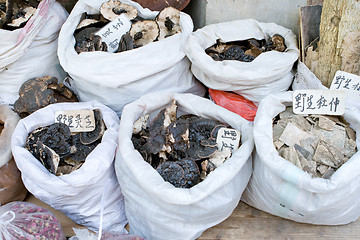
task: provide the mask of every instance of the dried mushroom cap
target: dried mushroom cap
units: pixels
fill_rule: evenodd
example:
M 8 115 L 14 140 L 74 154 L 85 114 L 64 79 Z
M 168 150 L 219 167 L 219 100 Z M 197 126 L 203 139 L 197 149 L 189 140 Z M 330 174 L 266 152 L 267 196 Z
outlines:
M 134 49 L 137 46 L 134 46 L 134 42 L 132 37 L 131 36 L 129 32 L 125 33 L 127 34 L 122 35 L 121 39 L 120 39 L 118 48 L 116 52 L 121 52 Z
M 160 11 L 158 15 L 155 19 L 158 25 L 160 30 L 159 39 L 160 40 L 178 33 L 181 32 L 180 21 L 180 11 L 173 7 L 167 7 Z
M 276 34 L 272 37 L 271 41 L 272 39 L 273 44 L 275 49 L 273 49 L 280 52 L 284 52 L 286 50 L 285 39 L 281 36 L 282 35 Z
M 130 20 L 135 19 L 137 15 L 137 9 L 134 7 L 130 5 L 119 2 L 121 1 L 113 0 L 109 0 L 108 2 L 104 2 L 101 6 L 100 8 L 100 12 L 104 18 L 105 18 L 111 21 L 115 19 L 120 15 L 123 14 Z
M 32 7 L 27 7 L 23 9 L 19 9 L 14 15 L 15 19 L 10 23 L 9 22 L 8 26 L 15 27 L 20 27 L 26 23 L 30 18 L 35 13 L 36 9 Z
M 14 104 L 14 110 L 23 117 L 33 112 L 50 104 L 61 102 L 74 102 L 78 101 L 75 95 L 72 91 L 61 83 L 59 85 L 56 77 L 46 76 L 42 78 L 33 78 L 23 83 L 19 90 L 19 99 L 16 100 Z
M 94 19 L 83 19 L 79 24 L 76 29 L 77 30 L 78 30 L 82 28 L 87 27 L 91 25 L 99 22 L 98 20 Z
M 106 127 L 104 122 L 102 116 L 100 109 L 94 109 L 95 127 L 95 128 L 93 131 L 89 132 L 81 132 L 80 135 L 80 140 L 82 144 L 86 145 L 91 144 L 100 139 L 101 139 L 105 131 Z
M 38 141 L 37 144 L 38 149 L 39 153 L 39 159 L 45 167 L 47 169 L 52 173 L 55 174 L 57 170 L 58 164 L 59 166 L 60 159 L 59 155 L 53 150 L 49 147 L 44 144 L 40 141 Z
M 157 23 L 153 20 L 142 20 L 144 21 L 139 21 L 131 25 L 130 34 L 134 41 L 135 46 L 136 45 L 143 46 L 154 41 L 158 39 L 159 33 L 159 27 Z

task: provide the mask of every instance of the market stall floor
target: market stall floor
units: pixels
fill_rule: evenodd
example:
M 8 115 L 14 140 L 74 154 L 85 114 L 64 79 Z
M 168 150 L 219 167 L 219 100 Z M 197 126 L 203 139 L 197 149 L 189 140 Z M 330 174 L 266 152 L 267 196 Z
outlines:
M 286 240 L 299 239 L 305 240 L 314 239 L 318 240 L 325 239 L 348 239 L 359 239 L 360 231 L 360 220 L 346 225 L 338 226 L 322 226 L 299 223 L 277 217 L 256 209 L 242 202 L 241 201 L 230 217 L 221 223 L 205 231 L 199 239 L 200 240 L 208 240 L 247 239 L 288 239 Z M 26 201 L 33 203 L 51 210 L 60 221 L 63 229 L 67 237 L 73 236 L 73 232 L 72 228 L 84 228 L 84 227 L 75 223 L 64 214 L 52 208 L 31 195 L 27 197 Z

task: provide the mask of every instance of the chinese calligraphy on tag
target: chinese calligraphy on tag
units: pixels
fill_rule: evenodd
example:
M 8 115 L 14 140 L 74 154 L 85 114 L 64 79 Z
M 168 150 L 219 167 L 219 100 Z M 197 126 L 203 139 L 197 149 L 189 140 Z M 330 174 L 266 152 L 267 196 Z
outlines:
M 95 128 L 95 123 L 94 114 L 93 110 L 70 110 L 68 111 L 57 111 L 55 114 L 55 123 L 63 123 L 69 126 L 71 132 L 89 132 L 94 130 Z
M 98 31 L 98 32 L 95 34 L 100 36 L 103 42 L 105 42 L 107 45 L 108 52 L 115 52 L 118 48 L 120 40 L 122 36 L 123 35 L 130 30 L 131 26 L 131 21 L 127 18 L 126 18 L 124 14 L 120 14 L 119 17 L 109 23 Z
M 347 92 L 347 96 L 351 99 L 358 101 L 360 100 L 360 76 L 355 75 L 347 72 L 341 71 L 337 71 L 330 87 L 331 90 L 344 90 Z
M 237 150 L 239 148 L 241 135 L 239 130 L 228 128 L 221 128 L 218 132 L 216 141 L 219 151 L 221 151 L 225 148 L 227 148 L 231 149 L 231 151 Z
M 296 114 L 316 114 L 337 115 L 343 115 L 345 111 L 345 95 L 343 91 L 325 90 L 297 90 L 293 92 L 293 112 Z

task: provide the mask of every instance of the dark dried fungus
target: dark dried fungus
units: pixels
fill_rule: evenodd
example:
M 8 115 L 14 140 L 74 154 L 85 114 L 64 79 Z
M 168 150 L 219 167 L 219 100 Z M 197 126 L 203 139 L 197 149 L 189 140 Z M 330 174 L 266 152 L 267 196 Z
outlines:
M 121 52 L 134 49 L 134 43 L 133 39 L 128 31 L 127 33 L 122 36 L 119 43 L 119 48 L 118 46 L 117 52 Z
M 55 123 L 49 126 L 37 128 L 28 135 L 26 142 L 25 148 L 36 158 L 52 173 L 58 175 L 67 174 L 79 168 L 85 161 L 87 157 L 96 147 L 101 141 L 103 135 L 103 131 L 97 131 L 96 137 L 92 138 L 86 145 L 81 140 L 81 133 L 71 133 L 69 127 L 62 123 Z M 99 113 L 95 113 L 96 126 L 103 121 L 101 117 L 99 119 Z M 94 112 L 98 110 L 97 108 Z M 52 162 L 49 160 L 52 159 Z
M 228 42 L 224 43 L 217 39 L 215 44 L 205 49 L 205 53 L 209 55 L 214 61 L 235 60 L 246 62 L 250 62 L 252 61 L 263 52 L 275 50 L 277 51 L 284 52 L 286 49 L 285 41 L 283 37 L 276 33 L 273 37 L 268 39 L 267 41 L 264 39 L 259 40 L 255 39 L 250 39 L 239 41 Z
M 18 113 L 21 117 L 25 117 L 30 114 L 37 110 L 46 106 L 54 103 L 65 102 L 77 102 L 78 100 L 75 94 L 69 89 L 61 83 L 59 85 L 56 77 L 46 76 L 42 78 L 33 78 L 23 83 L 19 90 L 19 98 L 15 101 L 14 106 L 14 111 Z
M 165 181 L 168 181 L 176 187 L 189 188 L 195 185 L 205 178 L 208 174 L 227 159 L 231 154 L 221 158 L 218 165 L 210 161 L 219 153 L 216 141 L 217 135 L 220 128 L 229 126 L 222 123 L 216 120 L 203 118 L 192 114 L 184 115 L 176 118 L 176 113 L 177 107 L 174 101 L 171 106 L 160 111 L 151 123 L 145 127 L 138 127 L 140 121 L 144 116 L 134 123 L 134 130 L 132 140 L 135 148 L 149 164 L 158 171 Z
M 158 173 L 162 176 L 164 180 L 170 183 L 176 187 L 183 188 L 190 188 L 195 185 L 200 181 L 200 173 L 198 167 L 194 161 L 187 159 L 176 161 L 167 161 L 161 164 L 157 169 Z
M 100 27 L 87 27 L 82 29 L 78 32 L 75 32 L 74 35 L 76 41 L 75 46 L 75 51 L 79 54 L 82 52 L 105 51 L 107 51 L 107 46 L 105 42 L 102 42 L 102 40 L 100 36 L 96 35 L 96 32 L 100 30 Z
M 95 127 L 95 128 L 93 131 L 89 132 L 81 132 L 80 135 L 80 140 L 82 144 L 86 145 L 91 144 L 100 139 L 103 135 L 106 129 L 105 123 L 104 123 L 100 109 L 94 109 Z

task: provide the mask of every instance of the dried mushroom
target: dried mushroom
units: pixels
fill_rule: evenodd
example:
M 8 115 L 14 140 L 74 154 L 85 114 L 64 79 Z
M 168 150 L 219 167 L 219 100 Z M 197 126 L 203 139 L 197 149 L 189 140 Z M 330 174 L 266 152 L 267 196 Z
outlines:
M 250 62 L 252 61 L 263 52 L 275 50 L 275 51 L 284 52 L 286 49 L 285 41 L 283 37 L 279 34 L 275 34 L 274 36 L 266 41 L 263 38 L 262 40 L 252 39 L 222 43 L 218 38 L 215 44 L 205 49 L 205 52 L 216 61 L 231 60 L 236 60 L 246 62 Z
M 29 133 L 26 142 L 25 148 L 36 158 L 52 173 L 58 175 L 68 174 L 78 169 L 85 162 L 86 158 L 95 148 L 100 143 L 105 130 L 105 125 L 103 121 L 101 113 L 99 109 L 94 109 L 95 123 L 95 128 L 89 135 L 85 136 L 85 144 L 81 139 L 84 132 L 80 132 L 71 133 L 69 128 L 66 124 L 60 123 L 55 123 L 45 127 L 40 127 Z
M 308 173 L 313 177 L 321 177 L 326 179 L 330 178 L 332 174 L 357 152 L 357 148 L 355 140 L 355 133 L 343 119 L 337 116 L 315 115 L 310 115 L 306 116 L 300 115 L 296 115 L 292 113 L 292 107 L 287 107 L 285 111 L 279 114 L 275 119 L 273 125 L 273 139 L 275 148 L 278 150 L 280 156 L 289 161 L 304 171 Z
M 150 165 L 162 176 L 164 180 L 169 182 L 176 187 L 185 188 L 190 188 L 198 183 L 228 159 L 231 155 L 231 150 L 227 148 L 221 151 L 218 149 L 216 140 L 219 129 L 228 126 L 216 120 L 203 118 L 195 115 L 183 115 L 177 118 L 177 107 L 175 99 L 170 106 L 161 110 L 150 123 L 148 120 L 149 116 L 145 115 L 141 117 L 134 124 L 132 139 L 135 148 Z
M 14 111 L 18 113 L 22 118 L 32 113 L 37 110 L 46 106 L 50 104 L 64 102 L 77 102 L 78 100 L 75 94 L 69 89 L 61 83 L 58 84 L 57 78 L 48 76 L 41 78 L 33 78 L 27 81 L 22 84 L 19 90 L 19 98 L 15 101 L 14 106 Z
M 180 11 L 173 7 L 167 7 L 162 10 L 159 13 L 155 19 L 159 27 L 160 32 L 159 33 L 159 40 L 160 40 L 178 33 L 181 32 L 180 23 Z
M 159 27 L 157 23 L 153 20 L 145 20 L 141 21 L 137 21 L 136 23 L 132 24 L 131 28 L 129 32 L 133 40 L 135 45 L 142 46 L 143 46 L 154 41 L 158 39 L 159 33 Z
M 35 0 L 20 0 L 16 1 L 12 0 L 8 0 L 0 3 L 0 28 L 7 30 L 13 30 L 24 27 L 26 23 L 34 14 L 38 5 L 39 1 Z
M 107 51 L 107 46 L 105 42 L 102 42 L 102 40 L 100 36 L 96 35 L 96 32 L 101 29 L 99 28 L 101 27 L 86 27 L 82 28 L 79 32 L 77 32 L 74 34 L 76 42 L 75 45 L 75 51 L 78 53 L 84 52 L 101 51 Z
M 121 1 L 115 0 L 109 0 L 108 2 L 104 2 L 101 6 L 100 8 L 100 12 L 104 18 L 110 20 L 110 21 L 114 20 L 122 14 L 123 14 L 130 20 L 134 20 L 137 16 L 137 9 L 134 7 L 130 5 L 119 2 Z
M 103 42 L 101 37 L 95 34 L 108 23 L 115 20 L 122 14 L 128 18 L 131 23 L 131 27 L 129 31 L 121 36 L 120 39 L 116 39 L 111 43 L 120 44 L 110 48 L 117 53 L 134 49 L 165 38 L 181 32 L 180 21 L 180 11 L 172 7 L 166 7 L 153 19 L 145 19 L 138 15 L 138 10 L 134 7 L 117 0 L 109 0 L 108 2 L 104 2 L 99 9 L 100 15 L 94 15 L 84 13 L 74 33 L 76 43 L 74 47 L 77 53 L 97 51 L 108 51 L 108 47 L 105 42 Z M 111 26 L 118 29 L 117 23 Z

